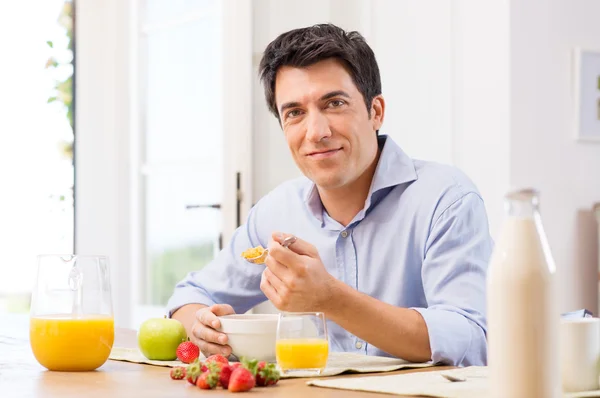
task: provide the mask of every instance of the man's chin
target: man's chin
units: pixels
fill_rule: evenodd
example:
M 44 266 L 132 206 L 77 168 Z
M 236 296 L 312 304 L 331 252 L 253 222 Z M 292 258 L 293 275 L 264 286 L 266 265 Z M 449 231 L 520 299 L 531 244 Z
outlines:
M 329 176 L 325 177 L 317 178 L 311 180 L 320 188 L 329 190 L 341 188 L 345 185 L 345 180 L 337 176 Z

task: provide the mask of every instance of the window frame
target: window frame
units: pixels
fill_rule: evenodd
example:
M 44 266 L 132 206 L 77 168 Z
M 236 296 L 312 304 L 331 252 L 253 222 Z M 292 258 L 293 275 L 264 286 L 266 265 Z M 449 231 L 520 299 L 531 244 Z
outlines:
M 76 115 L 77 141 L 76 172 L 75 253 L 104 254 L 109 256 L 111 263 L 111 281 L 116 326 L 137 327 L 147 317 L 165 315 L 165 307 L 141 305 L 144 286 L 140 281 L 145 279 L 144 262 L 144 218 L 141 151 L 143 147 L 143 108 L 140 101 L 144 94 L 142 68 L 143 56 L 140 38 L 140 16 L 143 10 L 143 0 L 106 0 L 101 4 L 94 0 L 78 0 L 76 26 L 78 36 L 76 44 L 77 58 Z M 252 189 L 252 1 L 222 0 L 223 32 L 223 120 L 224 148 L 227 148 L 224 165 L 225 176 L 222 208 L 223 220 L 223 243 L 227 244 L 237 226 L 238 217 L 243 222 L 251 207 Z M 236 118 L 227 117 L 227 100 L 236 97 Z M 239 171 L 241 176 L 238 188 L 236 175 Z

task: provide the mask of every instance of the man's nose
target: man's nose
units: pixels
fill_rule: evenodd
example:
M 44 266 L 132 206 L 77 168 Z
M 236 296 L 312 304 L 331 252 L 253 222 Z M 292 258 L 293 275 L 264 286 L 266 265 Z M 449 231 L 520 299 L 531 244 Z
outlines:
M 329 122 L 327 118 L 322 113 L 318 112 L 311 112 L 313 113 L 308 115 L 306 139 L 312 142 L 318 142 L 322 140 L 331 136 L 331 131 L 329 127 Z

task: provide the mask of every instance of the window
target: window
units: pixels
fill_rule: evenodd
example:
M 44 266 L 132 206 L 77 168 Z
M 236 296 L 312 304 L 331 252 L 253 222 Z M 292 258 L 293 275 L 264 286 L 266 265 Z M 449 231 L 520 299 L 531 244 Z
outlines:
M 0 177 L 3 187 L 0 199 L 0 236 L 2 243 L 2 264 L 0 268 L 0 312 L 28 313 L 31 289 L 34 282 L 37 255 L 47 253 L 73 253 L 74 220 L 73 197 L 74 173 L 72 152 L 73 134 L 72 89 L 73 61 L 72 40 L 73 9 L 71 1 L 50 0 L 34 4 L 37 11 L 31 12 L 31 2 L 3 2 L 0 6 L 0 36 L 2 59 L 1 71 L 3 96 L 0 100 Z
M 239 18 L 239 7 L 219 0 L 185 1 L 146 0 L 141 3 L 139 37 L 139 78 L 140 92 L 139 167 L 140 189 L 138 202 L 141 222 L 139 233 L 140 273 L 142 277 L 139 302 L 143 306 L 153 308 L 156 314 L 164 312 L 164 307 L 175 286 L 188 272 L 201 269 L 214 258 L 242 217 L 242 203 L 237 191 L 242 189 L 239 174 L 243 157 L 250 163 L 249 152 L 237 157 L 238 147 L 250 141 L 251 122 L 234 133 L 224 109 L 227 99 L 245 105 L 233 116 L 242 121 L 250 119 L 250 93 L 244 96 L 244 86 L 251 87 L 251 42 L 247 43 L 248 61 L 236 66 L 248 69 L 248 78 L 241 86 L 234 83 L 235 95 L 227 97 L 224 93 L 228 92 L 226 74 L 233 68 L 228 61 L 237 48 L 243 52 L 244 44 L 228 47 L 229 52 L 223 51 L 228 40 L 224 32 L 233 24 L 230 13 L 234 8 Z M 244 138 L 237 140 L 235 134 L 245 134 Z M 244 17 L 250 18 L 249 6 Z M 235 219 L 235 225 L 226 221 Z

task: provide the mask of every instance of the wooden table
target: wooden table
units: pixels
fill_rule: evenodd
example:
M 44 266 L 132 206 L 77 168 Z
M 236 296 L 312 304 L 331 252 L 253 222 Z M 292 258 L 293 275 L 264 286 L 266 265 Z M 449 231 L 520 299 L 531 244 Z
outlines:
M 138 397 L 142 398 L 193 397 L 203 396 L 218 397 L 228 397 L 237 396 L 223 389 L 211 390 L 202 390 L 184 381 L 174 381 L 169 378 L 169 368 L 109 360 L 95 372 L 54 372 L 48 371 L 36 362 L 29 346 L 26 327 L 22 325 L 18 327 L 0 319 L 0 397 L 14 398 L 21 397 L 99 398 Z M 249 392 L 250 396 L 263 397 L 308 398 L 348 398 L 385 397 L 381 394 L 313 387 L 305 385 L 306 379 L 286 379 L 280 381 L 276 386 L 264 388 L 255 388 Z M 115 345 L 126 347 L 136 346 L 136 334 L 134 330 L 116 329 Z M 431 369 L 405 370 L 391 373 L 403 373 L 432 370 Z M 356 377 L 359 375 L 347 375 L 335 377 Z M 435 367 L 439 370 L 444 368 Z

